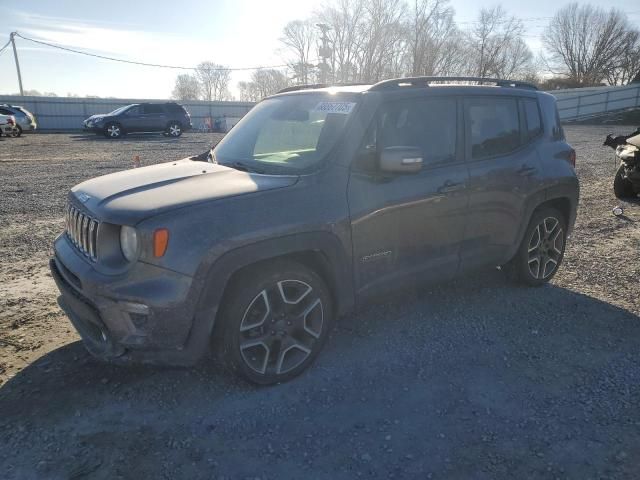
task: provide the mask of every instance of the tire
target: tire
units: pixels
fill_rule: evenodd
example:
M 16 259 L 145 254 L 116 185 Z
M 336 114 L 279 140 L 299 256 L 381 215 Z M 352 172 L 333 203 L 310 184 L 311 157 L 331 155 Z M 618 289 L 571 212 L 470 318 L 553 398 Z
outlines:
M 22 135 L 23 131 L 22 127 L 19 126 L 21 125 L 18 125 L 16 126 L 18 133 L 17 135 L 18 137 Z
M 615 176 L 613 184 L 614 193 L 617 198 L 622 199 L 636 198 L 637 194 L 632 183 L 629 179 L 624 177 L 624 166 L 621 164 Z
M 288 381 L 303 372 L 316 358 L 325 342 L 333 320 L 333 302 L 327 287 L 319 275 L 299 263 L 288 261 L 277 261 L 242 273 L 234 282 L 225 298 L 221 311 L 215 340 L 217 351 L 230 369 L 250 382 L 261 385 L 270 385 Z
M 170 122 L 167 126 L 166 130 L 165 131 L 166 135 L 172 137 L 176 138 L 181 136 L 182 132 L 182 127 L 180 123 L 178 122 Z
M 113 122 L 109 122 L 104 128 L 104 136 L 111 139 L 116 139 L 121 138 L 124 133 L 122 128 L 120 124 Z
M 540 286 L 550 281 L 556 273 L 562 262 L 565 253 L 567 227 L 565 218 L 558 210 L 548 207 L 535 212 L 530 221 L 521 244 L 515 256 L 508 265 L 512 278 L 519 283 L 531 286 Z

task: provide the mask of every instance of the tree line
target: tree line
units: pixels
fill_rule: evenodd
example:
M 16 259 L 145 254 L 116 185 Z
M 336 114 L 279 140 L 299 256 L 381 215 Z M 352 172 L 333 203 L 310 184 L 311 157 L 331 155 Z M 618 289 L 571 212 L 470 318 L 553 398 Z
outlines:
M 620 10 L 597 7 L 587 4 L 572 3 L 558 10 L 548 23 L 542 34 L 543 51 L 535 56 L 523 38 L 526 32 L 523 21 L 512 15 L 500 5 L 481 9 L 474 21 L 459 25 L 455 20 L 455 13 L 448 0 L 333 0 L 317 10 L 310 18 L 290 21 L 283 29 L 279 52 L 288 66 L 285 70 L 265 69 L 253 71 L 250 80 L 237 83 L 240 100 L 256 101 L 290 85 L 314 83 L 373 83 L 388 78 L 411 76 L 469 76 L 507 78 L 532 82 L 546 88 L 593 86 L 603 84 L 618 85 L 640 80 L 640 33 Z M 212 62 L 202 62 L 193 74 L 184 74 L 177 77 L 172 97 L 182 100 L 231 100 L 229 91 L 230 71 Z

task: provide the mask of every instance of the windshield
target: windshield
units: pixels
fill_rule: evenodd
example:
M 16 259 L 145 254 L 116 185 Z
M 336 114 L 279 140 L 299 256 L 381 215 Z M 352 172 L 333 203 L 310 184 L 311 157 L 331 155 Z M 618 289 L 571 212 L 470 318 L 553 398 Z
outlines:
M 293 95 L 271 98 L 260 103 L 248 113 L 214 149 L 213 156 L 216 162 L 225 165 L 235 166 L 266 173 L 301 173 L 317 165 L 327 154 L 337 142 L 356 104 L 356 95 L 342 96 L 321 93 L 317 94 Z
M 120 107 L 113 111 L 107 114 L 107 115 L 114 116 L 119 114 L 123 112 L 132 106 L 134 105 L 128 105 L 126 106 Z

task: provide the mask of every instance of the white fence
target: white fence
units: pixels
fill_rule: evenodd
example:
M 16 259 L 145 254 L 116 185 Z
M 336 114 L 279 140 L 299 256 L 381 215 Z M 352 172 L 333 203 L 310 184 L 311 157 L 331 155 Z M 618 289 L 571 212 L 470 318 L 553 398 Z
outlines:
M 7 104 L 24 106 L 35 115 L 40 130 L 56 131 L 81 129 L 83 120 L 94 114 L 108 113 L 122 106 L 150 101 L 163 102 L 168 100 L 120 99 L 111 99 L 60 97 L 8 96 L 0 95 L 0 104 L 9 103 Z M 184 106 L 191 115 L 193 127 L 197 129 L 205 126 L 209 118 L 212 123 L 216 118 L 224 118 L 228 127 L 232 126 L 252 108 L 255 103 L 247 102 L 223 102 L 185 101 L 187 102 L 177 102 Z
M 557 90 L 550 92 L 558 99 L 557 103 L 560 117 L 564 121 L 575 121 L 640 107 L 640 84 L 632 84 L 625 86 L 584 88 Z

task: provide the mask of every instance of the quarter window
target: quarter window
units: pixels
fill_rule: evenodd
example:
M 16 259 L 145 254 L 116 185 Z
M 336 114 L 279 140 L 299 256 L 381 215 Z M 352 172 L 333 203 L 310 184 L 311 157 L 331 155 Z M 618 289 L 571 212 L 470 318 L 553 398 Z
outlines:
M 379 118 L 377 140 L 379 149 L 396 146 L 419 147 L 422 151 L 425 165 L 441 164 L 455 160 L 456 154 L 456 134 L 457 128 L 456 121 L 457 115 L 455 98 L 429 98 L 398 101 L 385 106 Z
M 528 141 L 532 140 L 542 133 L 542 127 L 540 115 L 538 107 L 537 101 L 530 99 L 523 99 L 524 109 L 527 126 L 527 134 L 526 136 Z
M 469 99 L 465 100 L 467 129 L 471 145 L 471 158 L 477 159 L 506 154 L 518 148 L 520 144 L 520 131 L 518 110 L 516 100 L 512 98 L 484 98 L 480 99 Z

